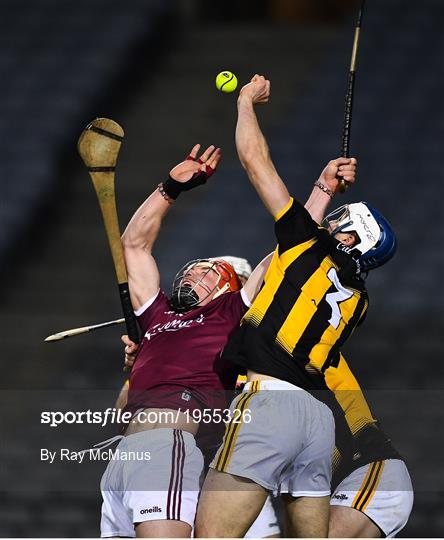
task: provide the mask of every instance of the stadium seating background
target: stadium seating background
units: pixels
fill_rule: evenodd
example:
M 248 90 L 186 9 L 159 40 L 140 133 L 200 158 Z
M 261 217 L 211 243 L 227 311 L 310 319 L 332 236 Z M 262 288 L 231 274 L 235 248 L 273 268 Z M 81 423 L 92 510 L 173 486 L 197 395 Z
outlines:
M 248 257 L 253 264 L 274 247 L 272 224 L 238 164 L 234 147 L 235 97 L 216 93 L 213 78 L 220 69 L 232 69 L 244 84 L 255 71 L 268 75 L 274 84 L 271 103 L 259 112 L 277 167 L 292 192 L 303 201 L 326 160 L 338 155 L 344 94 L 357 2 L 301 3 L 301 10 L 294 13 L 286 2 L 258 2 L 256 11 L 237 13 L 234 1 L 212 11 L 204 2 L 64 0 L 62 6 L 55 0 L 5 0 L 0 32 L 0 99 L 2 136 L 0 226 L 1 293 L 0 320 L 2 354 L 0 472 L 0 536 L 97 536 L 100 499 L 97 490 L 103 464 L 52 464 L 40 462 L 40 447 L 83 449 L 114 434 L 112 427 L 97 434 L 95 426 L 66 426 L 58 429 L 40 425 L 40 411 L 100 409 L 110 406 L 123 379 L 119 338 L 123 330 L 114 328 L 51 345 L 41 342 L 51 332 L 119 317 L 119 301 L 98 207 L 88 176 L 76 153 L 76 140 L 83 127 L 95 116 L 113 117 L 125 127 L 126 135 L 119 162 L 116 191 L 122 229 L 137 206 L 195 142 L 220 144 L 224 151 L 224 162 L 209 186 L 182 197 L 168 215 L 155 250 L 165 290 L 184 260 L 227 253 Z M 359 159 L 359 183 L 337 204 L 366 198 L 390 218 L 399 236 L 399 252 L 394 261 L 368 279 L 371 301 L 368 319 L 344 350 L 369 397 L 373 409 L 408 463 L 417 492 L 413 515 L 402 536 L 444 536 L 442 407 L 444 374 L 442 359 L 443 312 L 442 143 L 444 138 L 442 97 L 444 93 L 442 21 L 444 10 L 441 0 L 428 0 L 405 7 L 403 0 L 372 0 L 365 15 L 356 92 L 352 150 Z

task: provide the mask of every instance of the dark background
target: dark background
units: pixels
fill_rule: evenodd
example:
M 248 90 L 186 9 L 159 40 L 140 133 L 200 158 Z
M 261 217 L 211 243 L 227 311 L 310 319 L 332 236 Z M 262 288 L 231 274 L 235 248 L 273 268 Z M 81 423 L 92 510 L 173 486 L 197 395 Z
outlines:
M 53 344 L 42 343 L 45 336 L 57 331 L 120 317 L 120 305 L 112 266 L 94 190 L 76 151 L 77 137 L 88 122 L 98 115 L 113 118 L 125 127 L 126 135 L 119 161 L 115 188 L 122 229 L 136 208 L 195 143 L 222 145 L 225 161 L 209 186 L 182 197 L 167 216 L 155 251 L 166 290 L 181 264 L 195 257 L 229 254 L 247 257 L 254 266 L 274 246 L 273 223 L 247 181 L 235 154 L 236 95 L 219 95 L 214 86 L 215 75 L 226 68 L 236 73 L 242 86 L 258 71 L 272 80 L 272 99 L 259 113 L 278 169 L 294 195 L 304 201 L 325 163 L 339 154 L 345 88 L 358 2 L 350 0 L 264 0 L 211 2 L 207 0 L 3 0 L 0 23 L 1 197 L 0 207 L 1 341 L 0 536 L 98 536 L 100 499 L 98 485 L 105 464 L 40 463 L 40 448 L 81 450 L 114 434 L 112 427 L 100 433 L 94 426 L 67 426 L 56 429 L 39 424 L 42 410 L 101 410 L 111 405 L 123 380 L 120 336 L 124 328 L 114 328 Z M 415 508 L 402 536 L 444 536 L 443 412 L 443 214 L 442 191 L 444 4 L 441 0 L 368 0 L 358 64 L 352 151 L 359 160 L 359 182 L 334 204 L 368 199 L 389 218 L 398 234 L 399 252 L 391 263 L 368 278 L 371 306 L 366 323 L 346 347 L 345 354 L 367 393 L 373 409 L 408 464 L 416 491 Z

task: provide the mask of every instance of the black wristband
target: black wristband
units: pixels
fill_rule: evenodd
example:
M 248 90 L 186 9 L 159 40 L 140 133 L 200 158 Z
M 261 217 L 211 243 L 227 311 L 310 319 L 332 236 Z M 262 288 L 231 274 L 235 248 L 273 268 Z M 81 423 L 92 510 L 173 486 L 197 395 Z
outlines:
M 163 189 L 164 191 L 171 199 L 176 200 L 177 198 L 183 190 L 183 188 L 184 184 L 175 180 L 169 176 L 167 180 L 163 183 Z
M 171 198 L 172 200 L 176 200 L 180 193 L 184 191 L 189 191 L 194 188 L 204 184 L 207 180 L 209 176 L 208 172 L 201 171 L 194 174 L 191 179 L 186 182 L 179 182 L 175 180 L 170 176 L 163 184 L 163 189 L 167 196 Z

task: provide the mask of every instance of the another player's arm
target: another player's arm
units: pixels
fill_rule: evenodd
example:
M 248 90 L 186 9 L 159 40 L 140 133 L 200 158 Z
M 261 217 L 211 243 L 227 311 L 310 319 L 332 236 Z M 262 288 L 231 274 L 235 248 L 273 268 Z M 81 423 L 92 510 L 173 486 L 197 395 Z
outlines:
M 242 88 L 238 101 L 238 120 L 236 130 L 236 142 L 239 158 L 257 192 L 269 212 L 275 217 L 287 206 L 290 200 L 290 195 L 284 183 L 278 174 L 272 161 L 267 142 L 260 128 L 254 108 L 256 104 L 268 103 L 270 93 L 270 81 L 266 80 L 263 76 L 255 75 L 250 83 Z M 356 159 L 339 158 L 330 162 L 322 173 L 319 181 L 334 194 L 338 188 L 338 181 L 337 176 L 342 177 L 348 181 L 353 182 L 356 165 Z M 305 206 L 314 220 L 320 224 L 332 197 L 315 185 Z
M 157 188 L 134 214 L 122 236 L 122 241 L 127 269 L 129 288 L 134 309 L 139 309 L 158 292 L 160 285 L 160 277 L 156 262 L 152 254 L 152 249 L 158 236 L 161 224 L 172 203 L 172 199 L 162 194 Z M 171 170 L 170 176 L 175 183 L 188 184 L 190 187 L 180 189 L 186 190 L 205 182 L 210 175 L 217 166 L 220 160 L 220 150 L 211 145 L 197 160 L 200 145 L 196 145 L 188 158 Z
M 274 254 L 274 252 L 272 252 L 263 259 L 255 268 L 246 282 L 243 288 L 250 302 L 252 303 L 256 297 L 261 287 L 264 280 L 265 275 L 269 267 Z

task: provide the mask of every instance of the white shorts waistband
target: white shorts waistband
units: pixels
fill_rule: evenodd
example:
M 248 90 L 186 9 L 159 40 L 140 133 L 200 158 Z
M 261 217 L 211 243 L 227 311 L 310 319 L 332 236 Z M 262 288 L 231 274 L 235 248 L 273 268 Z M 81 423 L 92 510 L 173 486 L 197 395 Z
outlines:
M 256 381 L 251 381 L 246 383 L 243 390 L 244 392 L 252 390 L 253 383 L 258 383 L 256 389 L 259 390 L 303 390 L 301 388 L 286 381 L 279 380 L 275 379 L 271 380 L 270 378 L 266 380 Z
M 190 433 L 186 431 L 180 430 L 176 430 L 173 428 L 156 428 L 142 431 L 123 437 L 122 441 L 128 444 L 138 443 L 140 441 L 147 441 L 152 442 L 169 440 L 174 438 L 174 431 L 179 431 L 186 442 L 195 442 L 195 437 Z

